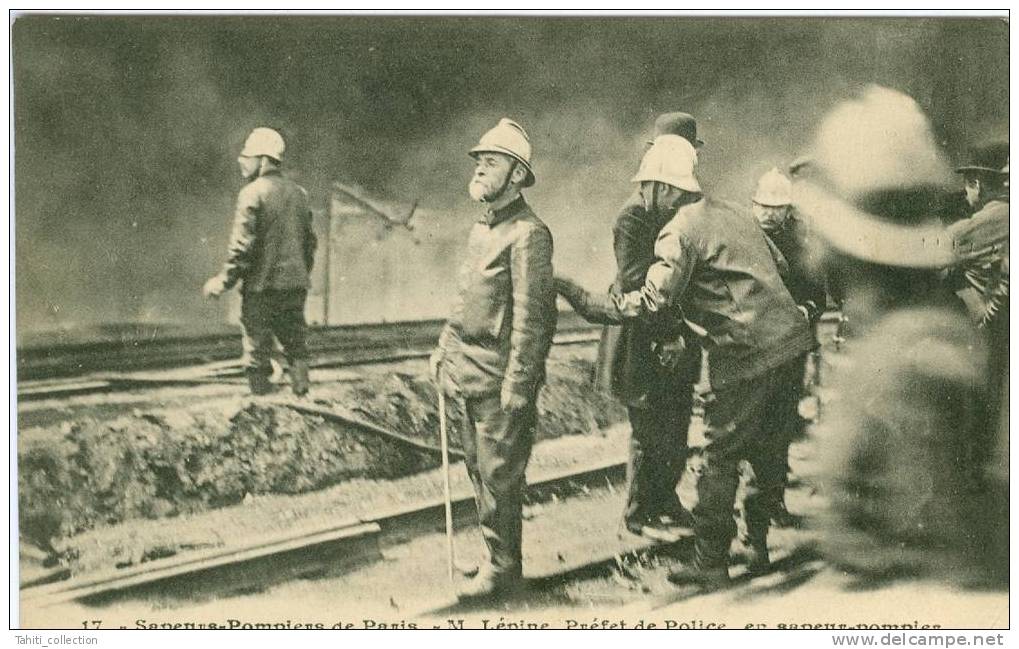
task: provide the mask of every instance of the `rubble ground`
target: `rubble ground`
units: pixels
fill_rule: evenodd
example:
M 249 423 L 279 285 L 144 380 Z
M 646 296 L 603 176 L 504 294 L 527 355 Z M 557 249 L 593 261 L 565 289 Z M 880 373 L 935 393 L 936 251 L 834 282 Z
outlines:
M 58 563 L 76 573 L 161 558 L 185 549 L 218 545 L 217 537 L 236 537 L 229 525 L 210 537 L 205 528 L 186 524 L 202 512 L 234 508 L 261 498 L 315 493 L 343 483 L 352 487 L 338 505 L 328 508 L 331 515 L 341 514 L 345 503 L 368 502 L 378 483 L 416 476 L 439 466 L 439 456 L 395 444 L 354 427 L 295 412 L 278 401 L 253 398 L 234 398 L 169 408 L 159 402 L 108 418 L 81 416 L 57 424 L 24 430 L 19 434 L 19 508 L 21 541 L 44 550 L 49 564 Z M 311 395 L 318 406 L 346 409 L 361 419 L 438 447 L 437 396 L 422 362 L 412 370 L 368 373 L 360 380 L 316 385 Z M 571 436 L 591 436 L 623 419 L 624 411 L 609 397 L 589 390 L 593 349 L 564 348 L 552 350 L 548 382 L 539 399 L 538 442 Z M 458 449 L 459 405 L 450 401 L 451 446 Z M 270 509 L 262 517 L 286 523 L 310 515 Z M 170 532 L 164 527 L 144 524 L 164 520 L 173 521 Z M 423 487 L 409 484 L 411 502 Z

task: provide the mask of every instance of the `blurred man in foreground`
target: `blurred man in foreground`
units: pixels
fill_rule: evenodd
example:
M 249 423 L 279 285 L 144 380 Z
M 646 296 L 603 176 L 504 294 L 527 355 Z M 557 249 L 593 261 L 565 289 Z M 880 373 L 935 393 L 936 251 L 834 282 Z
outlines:
M 831 505 L 821 525 L 824 552 L 837 566 L 865 577 L 881 579 L 897 576 L 936 576 L 962 583 L 1007 579 L 1007 485 L 992 458 L 1004 431 L 988 424 L 980 406 L 986 397 L 986 349 L 957 297 L 942 281 L 940 269 L 952 263 L 956 254 L 937 213 L 951 178 L 925 117 L 912 99 L 889 89 L 873 87 L 858 98 L 843 102 L 824 119 L 814 145 L 814 170 L 795 185 L 796 205 L 827 243 L 845 279 L 846 307 L 854 327 L 844 363 L 838 366 L 829 385 L 838 396 L 816 433 L 823 460 L 818 480 Z

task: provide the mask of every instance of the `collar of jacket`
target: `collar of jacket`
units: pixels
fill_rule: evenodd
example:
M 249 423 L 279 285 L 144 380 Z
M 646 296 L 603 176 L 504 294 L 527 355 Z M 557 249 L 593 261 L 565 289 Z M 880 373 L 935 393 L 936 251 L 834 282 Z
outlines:
M 519 215 L 526 207 L 526 203 L 522 194 L 513 201 L 507 205 L 497 210 L 486 210 L 479 221 L 480 223 L 484 223 L 490 227 L 492 227 L 504 221 L 509 220 Z

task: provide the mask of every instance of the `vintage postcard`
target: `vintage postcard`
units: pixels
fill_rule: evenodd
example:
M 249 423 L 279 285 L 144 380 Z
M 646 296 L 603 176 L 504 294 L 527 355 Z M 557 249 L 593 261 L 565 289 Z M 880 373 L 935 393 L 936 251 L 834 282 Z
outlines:
M 13 13 L 10 20 L 17 409 L 10 468 L 17 473 L 16 627 L 30 645 L 34 630 L 59 629 L 74 638 L 109 629 L 823 629 L 839 643 L 859 632 L 882 633 L 890 644 L 926 644 L 939 630 L 1009 628 L 1009 119 L 1008 12 L 963 15 L 486 15 Z

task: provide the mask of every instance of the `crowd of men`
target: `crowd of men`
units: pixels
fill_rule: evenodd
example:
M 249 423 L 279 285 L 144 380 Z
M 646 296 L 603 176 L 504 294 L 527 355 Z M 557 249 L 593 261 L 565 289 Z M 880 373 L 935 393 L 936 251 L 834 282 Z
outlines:
M 520 124 L 504 118 L 469 151 L 476 164 L 467 192 L 484 208 L 471 229 L 457 277 L 458 298 L 431 360 L 432 377 L 447 396 L 461 400 L 466 414 L 461 436 L 489 559 L 459 593 L 465 599 L 510 592 L 522 583 L 522 494 L 537 421 L 537 401 L 557 320 L 557 294 L 589 322 L 608 325 L 601 354 L 608 387 L 626 405 L 632 429 L 623 532 L 672 541 L 678 528 L 693 527 L 694 555 L 668 576 L 671 582 L 715 589 L 727 584 L 741 461 L 749 464 L 755 476 L 742 505 L 749 572 L 769 570 L 768 528 L 788 516 L 784 503 L 790 441 L 804 430 L 799 410 L 808 364 L 819 368 L 817 322 L 827 306 L 838 304 L 853 325 L 852 361 L 838 388 L 844 392 L 832 412 L 823 485 L 832 501 L 828 545 L 835 560 L 863 571 L 915 570 L 934 547 L 945 556 L 938 566 L 970 566 L 978 555 L 993 574 L 1007 545 L 1007 423 L 1008 273 L 1008 144 L 980 148 L 960 172 L 970 210 L 951 210 L 933 163 L 937 153 L 914 101 L 878 87 L 832 111 L 823 123 L 810 158 L 763 175 L 749 208 L 704 194 L 697 161 L 702 147 L 694 117 L 683 112 L 660 115 L 613 230 L 617 272 L 608 292 L 592 292 L 553 272 L 553 235 L 522 195 L 536 181 L 530 139 Z M 215 297 L 243 278 L 242 326 L 252 392 L 266 392 L 273 335 L 279 339 L 290 362 L 294 392 L 308 391 L 303 308 L 315 245 L 305 191 L 279 174 L 284 146 L 277 132 L 256 128 L 238 160 L 249 183 L 240 193 L 228 263 L 204 290 Z M 703 373 L 708 379 L 701 396 L 705 442 L 692 512 L 680 503 L 676 487 L 684 473 L 695 386 Z M 886 120 L 873 149 L 846 153 L 825 139 L 873 125 Z M 970 318 L 957 294 L 969 294 Z

